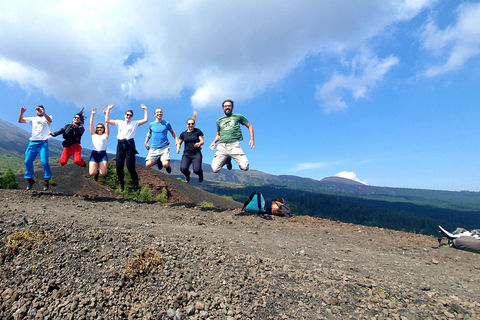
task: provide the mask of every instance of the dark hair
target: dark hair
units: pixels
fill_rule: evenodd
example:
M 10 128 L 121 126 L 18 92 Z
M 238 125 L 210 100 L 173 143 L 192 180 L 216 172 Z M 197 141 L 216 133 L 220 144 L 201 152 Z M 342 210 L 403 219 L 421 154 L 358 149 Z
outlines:
M 232 109 L 234 107 L 234 103 L 233 100 L 228 99 L 228 100 L 223 101 L 222 106 L 223 107 L 226 102 L 230 102 L 232 105 Z
M 79 113 L 75 114 L 75 116 L 79 116 L 82 124 L 84 123 L 85 117 L 83 114 L 84 108 L 82 108 L 82 109 Z
M 126 110 L 125 114 L 127 114 L 129 111 L 132 115 L 132 117 L 134 113 L 133 112 L 131 109 L 127 109 L 129 110 Z
M 44 112 L 45 110 L 45 109 L 43 105 L 39 105 L 37 108 L 39 107 L 43 109 Z

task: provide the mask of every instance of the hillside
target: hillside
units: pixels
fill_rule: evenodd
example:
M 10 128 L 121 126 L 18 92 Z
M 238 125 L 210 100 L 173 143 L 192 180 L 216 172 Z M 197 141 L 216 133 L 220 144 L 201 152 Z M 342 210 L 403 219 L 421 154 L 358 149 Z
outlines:
M 2 239 L 0 259 L 0 318 L 9 319 L 229 319 L 478 319 L 480 315 L 480 281 L 478 275 L 478 254 L 438 246 L 434 237 L 342 223 L 303 216 L 289 219 L 259 215 L 243 215 L 237 210 L 222 210 L 206 211 L 201 208 L 175 204 L 145 203 L 113 199 L 71 196 L 55 192 L 29 192 L 21 190 L 0 190 L 0 235 Z M 37 232 L 42 241 L 35 243 L 17 240 L 18 247 L 6 247 L 4 240 L 16 231 L 25 235 L 25 229 Z M 146 254 L 162 256 L 160 261 L 142 267 L 134 262 L 146 261 Z M 143 272 L 135 276 L 131 274 L 135 270 Z

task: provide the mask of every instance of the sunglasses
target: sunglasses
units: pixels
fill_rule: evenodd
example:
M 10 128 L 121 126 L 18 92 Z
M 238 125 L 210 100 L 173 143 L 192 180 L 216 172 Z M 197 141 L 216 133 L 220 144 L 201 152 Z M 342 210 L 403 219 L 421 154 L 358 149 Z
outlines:
M 80 119 L 80 117 L 76 116 L 75 115 L 74 119 Z
M 133 117 L 133 115 L 131 114 L 124 114 L 128 117 Z
M 195 125 L 195 123 L 187 123 L 187 125 Z
M 100 126 L 95 128 L 98 130 L 99 129 L 103 129 L 105 128 Z

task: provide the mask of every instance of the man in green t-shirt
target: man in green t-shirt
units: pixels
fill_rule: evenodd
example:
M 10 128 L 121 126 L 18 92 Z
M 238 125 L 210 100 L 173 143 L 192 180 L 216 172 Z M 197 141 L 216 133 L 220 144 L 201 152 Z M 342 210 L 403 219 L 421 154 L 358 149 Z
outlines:
M 234 106 L 234 102 L 231 100 L 225 100 L 222 104 L 222 108 L 225 114 L 225 116 L 217 120 L 216 124 L 217 128 L 217 134 L 214 140 L 210 146 L 210 150 L 213 150 L 216 146 L 217 150 L 211 164 L 214 173 L 218 173 L 226 163 L 228 171 L 232 169 L 231 159 L 233 158 L 238 164 L 240 169 L 246 171 L 249 169 L 248 159 L 242 149 L 240 143 L 243 139 L 240 123 L 248 128 L 251 137 L 249 144 L 252 149 L 255 149 L 254 135 L 254 131 L 252 126 L 244 116 L 232 113 Z

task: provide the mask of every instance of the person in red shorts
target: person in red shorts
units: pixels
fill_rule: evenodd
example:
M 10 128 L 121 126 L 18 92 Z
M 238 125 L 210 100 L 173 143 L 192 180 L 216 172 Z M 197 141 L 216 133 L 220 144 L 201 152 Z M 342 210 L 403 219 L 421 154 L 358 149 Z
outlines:
M 49 134 L 55 137 L 62 134 L 64 140 L 62 144 L 64 148 L 61 156 L 58 163 L 62 166 L 66 165 L 69 159 L 69 158 L 73 156 L 73 160 L 75 164 L 82 167 L 86 167 L 86 164 L 81 157 L 82 148 L 80 144 L 81 142 L 81 138 L 85 130 L 83 126 L 84 119 L 83 112 L 83 107 L 82 110 L 74 116 L 72 123 L 66 125 L 61 129 L 55 132 Z

